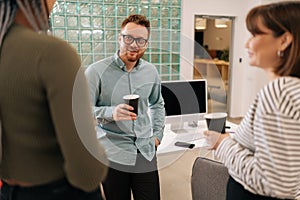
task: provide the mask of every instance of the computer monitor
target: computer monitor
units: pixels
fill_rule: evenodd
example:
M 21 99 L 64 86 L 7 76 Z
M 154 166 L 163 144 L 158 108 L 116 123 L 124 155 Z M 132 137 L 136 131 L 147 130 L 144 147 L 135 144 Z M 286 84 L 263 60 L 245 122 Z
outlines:
M 207 112 L 207 83 L 206 79 L 198 79 L 194 80 L 187 80 L 167 81 L 163 81 L 161 85 L 162 87 L 161 91 L 165 102 L 166 124 L 171 124 L 172 131 L 177 132 L 185 131 L 186 127 L 190 128 L 197 127 L 198 121 L 203 119 L 203 117 Z

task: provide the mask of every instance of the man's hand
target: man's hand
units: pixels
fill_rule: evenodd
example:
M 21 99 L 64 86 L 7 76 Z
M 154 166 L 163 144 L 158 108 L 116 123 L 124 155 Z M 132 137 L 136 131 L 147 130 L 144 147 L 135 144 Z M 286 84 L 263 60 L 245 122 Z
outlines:
M 222 134 L 218 132 L 214 131 L 213 131 L 208 130 L 203 132 L 206 137 L 206 140 L 209 145 L 209 149 L 211 149 L 215 150 L 223 140 L 224 139 L 229 136 L 229 133 L 226 133 Z
M 156 148 L 160 145 L 160 140 L 159 142 L 158 138 L 154 137 L 155 144 Z
M 128 120 L 136 120 L 136 118 L 137 118 L 135 113 L 134 112 L 130 112 L 134 109 L 133 107 L 126 104 L 120 104 L 118 105 L 117 105 L 113 111 L 113 118 L 115 121 Z

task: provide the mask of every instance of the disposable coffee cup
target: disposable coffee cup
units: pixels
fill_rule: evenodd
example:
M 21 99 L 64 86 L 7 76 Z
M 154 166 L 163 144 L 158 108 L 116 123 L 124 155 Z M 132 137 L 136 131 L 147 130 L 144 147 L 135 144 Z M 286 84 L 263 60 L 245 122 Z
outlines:
M 211 130 L 222 133 L 226 133 L 225 132 L 226 121 L 227 113 L 220 112 L 218 113 L 213 113 L 207 114 L 203 117 L 207 120 L 206 121 L 208 129 L 209 130 Z
M 138 114 L 138 107 L 139 95 L 133 94 L 129 94 L 131 95 L 127 95 L 123 96 L 123 101 L 124 99 L 125 104 L 127 104 L 133 107 L 135 109 L 131 112 L 134 112 L 137 116 Z

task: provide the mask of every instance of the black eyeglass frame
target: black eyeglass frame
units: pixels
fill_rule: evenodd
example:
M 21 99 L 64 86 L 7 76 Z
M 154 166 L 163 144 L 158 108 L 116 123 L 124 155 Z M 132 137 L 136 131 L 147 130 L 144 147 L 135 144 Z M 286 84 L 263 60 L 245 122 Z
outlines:
M 130 45 L 134 42 L 136 42 L 137 46 L 140 47 L 145 47 L 149 40 L 148 39 L 140 38 L 135 38 L 130 35 L 122 34 L 121 35 L 125 44 Z M 126 42 L 125 36 L 126 37 L 128 37 L 128 39 L 131 39 L 131 42 Z M 144 41 L 145 43 L 142 45 L 138 42 L 140 41 Z

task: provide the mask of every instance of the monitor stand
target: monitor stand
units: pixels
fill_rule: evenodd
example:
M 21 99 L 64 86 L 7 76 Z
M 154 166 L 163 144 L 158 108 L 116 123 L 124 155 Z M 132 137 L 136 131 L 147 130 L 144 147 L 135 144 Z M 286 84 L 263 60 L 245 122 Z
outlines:
M 192 142 L 196 140 L 201 139 L 204 137 L 203 134 L 203 129 L 199 128 L 198 122 L 195 121 L 191 122 L 186 122 L 179 125 L 180 124 L 171 124 L 171 131 L 176 135 L 175 139 L 176 141 L 187 142 Z
M 198 129 L 198 121 L 205 119 L 203 118 L 204 114 L 201 114 L 197 113 L 199 114 L 187 115 L 183 115 L 175 117 L 170 118 L 169 117 L 167 122 L 169 122 L 171 126 L 170 128 L 173 132 L 178 134 L 183 133 L 195 133 Z
M 171 128 L 170 126 L 171 131 L 177 134 L 195 133 L 196 133 L 198 129 L 198 123 L 197 121 L 193 121 L 191 122 L 187 122 L 175 124 L 171 124 Z

